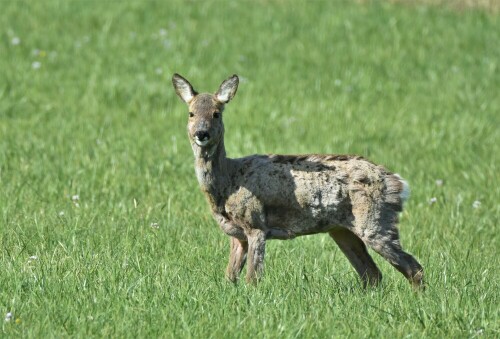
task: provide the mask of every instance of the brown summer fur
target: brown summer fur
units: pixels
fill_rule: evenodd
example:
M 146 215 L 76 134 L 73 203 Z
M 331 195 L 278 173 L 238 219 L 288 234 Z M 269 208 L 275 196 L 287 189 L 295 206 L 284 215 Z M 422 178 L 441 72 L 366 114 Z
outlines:
M 225 276 L 232 281 L 237 281 L 246 261 L 248 265 L 246 278 L 248 282 L 256 282 L 263 273 L 266 240 L 272 239 L 292 239 L 298 236 L 320 233 L 329 233 L 356 270 L 365 285 L 377 285 L 383 276 L 366 250 L 367 245 L 387 260 L 416 287 L 423 286 L 423 270 L 420 264 L 410 255 L 402 250 L 397 227 L 398 213 L 402 211 L 406 183 L 397 175 L 356 155 L 254 155 L 237 159 L 226 158 L 224 143 L 224 127 L 222 119 L 223 106 L 235 96 L 239 80 L 235 74 L 223 82 L 215 94 L 197 93 L 188 81 L 176 73 L 172 80 L 177 94 L 189 105 L 188 134 L 195 157 L 195 170 L 200 186 L 206 197 L 215 219 L 224 233 L 230 236 L 230 257 Z

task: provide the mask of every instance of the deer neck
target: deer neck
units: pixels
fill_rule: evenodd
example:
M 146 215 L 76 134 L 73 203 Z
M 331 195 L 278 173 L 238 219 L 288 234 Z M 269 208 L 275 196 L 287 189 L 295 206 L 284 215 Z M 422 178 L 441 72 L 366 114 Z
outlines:
M 213 149 L 201 149 L 193 145 L 193 149 L 195 156 L 195 168 L 198 181 L 202 190 L 205 194 L 213 210 L 219 212 L 223 211 L 226 198 L 226 190 L 228 189 L 230 181 L 229 178 L 230 163 L 226 155 L 223 138 Z

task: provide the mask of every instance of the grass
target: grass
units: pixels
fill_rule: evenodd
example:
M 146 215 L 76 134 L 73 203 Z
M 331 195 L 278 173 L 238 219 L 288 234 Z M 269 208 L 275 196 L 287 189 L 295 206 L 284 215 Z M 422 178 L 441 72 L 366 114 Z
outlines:
M 442 7 L 406 6 L 384 3 L 318 2 L 95 2 L 47 0 L 43 2 L 3 1 L 0 28 L 0 314 L 12 313 L 12 321 L 1 321 L 0 334 L 5 337 L 285 337 L 500 337 L 498 249 L 500 122 L 500 18 L 481 10 L 453 11 Z M 268 244 L 265 279 L 259 286 L 231 285 L 222 278 L 228 254 L 228 240 L 215 224 L 197 184 L 185 129 L 187 112 L 170 85 L 170 77 L 175 71 L 185 76 L 200 90 L 213 92 L 224 78 L 236 72 L 243 78 L 238 94 L 225 110 L 226 146 L 229 156 L 235 157 L 256 153 L 358 153 L 399 173 L 412 185 L 412 196 L 401 218 L 402 245 L 425 266 L 428 291 L 415 295 L 401 275 L 374 253 L 385 279 L 381 288 L 363 291 L 352 268 L 326 234 Z

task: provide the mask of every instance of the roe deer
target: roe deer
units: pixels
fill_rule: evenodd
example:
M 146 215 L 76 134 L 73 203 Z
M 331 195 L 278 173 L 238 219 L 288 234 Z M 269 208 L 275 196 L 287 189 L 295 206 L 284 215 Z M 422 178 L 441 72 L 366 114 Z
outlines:
M 423 287 L 423 270 L 420 264 L 409 254 L 402 250 L 397 229 L 398 214 L 409 195 L 409 185 L 398 175 L 355 155 L 254 155 L 237 159 L 226 158 L 224 142 L 224 128 L 222 117 L 224 107 L 235 95 L 239 82 L 236 74 L 222 82 L 216 94 L 202 93 L 198 94 L 187 80 L 178 74 L 174 74 L 172 80 L 176 93 L 189 106 L 188 135 L 195 157 L 195 170 L 200 185 L 210 205 L 213 215 L 223 232 L 230 236 L 230 255 L 226 275 L 229 280 L 236 282 L 244 265 L 248 261 L 246 281 L 256 282 L 263 274 L 266 239 L 291 239 L 298 236 L 320 233 L 329 233 L 358 273 L 364 285 L 377 285 L 382 278 L 381 273 L 368 253 L 365 244 L 370 247 L 388 261 L 409 280 L 414 287 Z

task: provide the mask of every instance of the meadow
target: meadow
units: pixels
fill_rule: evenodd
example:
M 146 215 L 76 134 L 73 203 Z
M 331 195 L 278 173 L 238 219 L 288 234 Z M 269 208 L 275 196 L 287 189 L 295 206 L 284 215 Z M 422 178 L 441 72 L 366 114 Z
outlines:
M 378 2 L 300 1 L 49 1 L 1 1 L 0 24 L 0 337 L 229 338 L 429 337 L 500 337 L 499 217 L 500 213 L 500 14 L 484 9 Z M 186 134 L 187 109 L 173 91 L 170 78 L 175 71 L 183 75 L 200 91 L 215 91 L 223 79 L 236 72 L 242 79 L 237 95 L 224 111 L 227 156 L 236 157 L 257 153 L 356 153 L 401 174 L 410 184 L 413 193 L 400 219 L 402 245 L 425 267 L 427 291 L 414 293 L 406 280 L 378 255 L 371 252 L 385 279 L 380 287 L 363 291 L 354 270 L 327 234 L 267 243 L 265 277 L 259 285 L 232 284 L 223 279 L 230 242 L 213 221 L 194 174 L 192 153 Z

